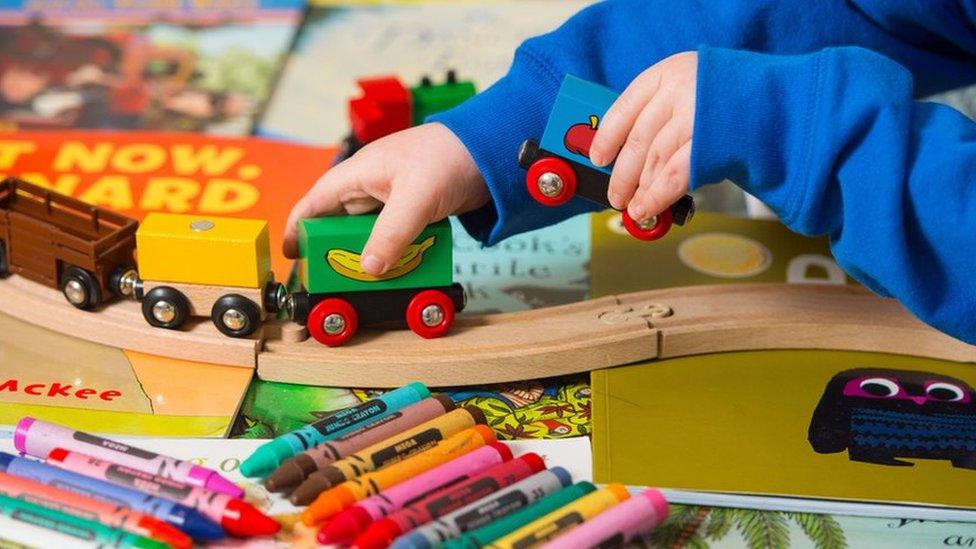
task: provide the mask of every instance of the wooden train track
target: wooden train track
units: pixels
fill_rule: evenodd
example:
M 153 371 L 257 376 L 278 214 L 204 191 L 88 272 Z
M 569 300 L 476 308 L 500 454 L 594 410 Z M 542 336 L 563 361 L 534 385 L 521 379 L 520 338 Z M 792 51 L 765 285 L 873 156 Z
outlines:
M 573 373 L 656 359 L 727 351 L 773 349 L 829 349 L 882 352 L 976 363 L 976 348 L 926 327 L 893 300 L 876 297 L 861 288 L 842 286 L 768 284 L 703 286 L 658 290 L 608 297 L 527 312 L 462 317 L 448 337 L 426 341 L 405 330 L 365 330 L 344 347 L 327 348 L 312 340 L 298 341 L 295 325 L 271 325 L 251 339 L 237 340 L 224 337 L 207 323 L 198 323 L 179 333 L 147 327 L 136 303 L 117 303 L 95 313 L 80 312 L 66 303 L 60 293 L 15 277 L 0 282 L 0 312 L 58 332 L 107 345 L 182 359 L 255 368 L 262 379 L 315 385 L 389 387 L 417 379 L 434 386 L 485 384 Z

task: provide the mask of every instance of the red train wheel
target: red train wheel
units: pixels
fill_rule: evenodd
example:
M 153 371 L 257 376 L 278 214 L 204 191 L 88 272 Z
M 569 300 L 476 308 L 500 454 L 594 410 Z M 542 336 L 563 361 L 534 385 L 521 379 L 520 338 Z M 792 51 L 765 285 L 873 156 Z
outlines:
M 624 226 L 630 235 L 638 239 L 646 241 L 651 241 L 659 239 L 666 235 L 672 225 L 672 215 L 670 209 L 667 209 L 662 212 L 653 218 L 651 223 L 641 224 L 636 221 L 625 211 L 621 212 L 622 219 Z
M 358 329 L 358 316 L 354 308 L 347 301 L 337 298 L 330 298 L 322 301 L 314 306 L 308 316 L 306 324 L 310 335 L 316 340 L 328 346 L 340 346 L 353 337 Z
M 551 157 L 544 157 L 531 164 L 526 175 L 526 183 L 527 189 L 533 199 L 541 204 L 552 207 L 562 205 L 571 199 L 577 190 L 577 178 L 572 166 L 562 159 Z
M 427 339 L 440 337 L 446 334 L 452 325 L 455 317 L 455 307 L 449 296 L 439 290 L 424 290 L 414 296 L 407 307 L 406 316 L 407 324 L 413 332 Z

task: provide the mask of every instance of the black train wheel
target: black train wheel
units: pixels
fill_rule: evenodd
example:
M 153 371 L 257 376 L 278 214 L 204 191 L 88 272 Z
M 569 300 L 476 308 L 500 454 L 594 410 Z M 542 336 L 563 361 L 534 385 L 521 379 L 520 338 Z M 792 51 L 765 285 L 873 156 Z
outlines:
M 101 292 L 99 284 L 91 273 L 75 266 L 65 269 L 61 277 L 59 286 L 67 301 L 78 309 L 85 310 L 90 310 L 101 304 Z
M 211 316 L 211 320 L 219 331 L 228 337 L 241 338 L 247 337 L 255 332 L 261 323 L 260 307 L 252 301 L 238 294 L 231 294 L 222 297 L 213 305 Z
M 174 288 L 164 286 L 160 286 L 147 293 L 143 299 L 141 308 L 144 318 L 151 326 L 168 329 L 178 329 L 185 323 L 189 316 L 190 312 L 189 302 L 183 294 Z

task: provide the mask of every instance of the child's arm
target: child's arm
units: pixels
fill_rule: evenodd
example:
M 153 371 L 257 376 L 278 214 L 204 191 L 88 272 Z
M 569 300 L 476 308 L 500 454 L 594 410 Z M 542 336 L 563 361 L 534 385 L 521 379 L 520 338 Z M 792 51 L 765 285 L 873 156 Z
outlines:
M 528 40 L 517 50 L 510 73 L 491 88 L 453 110 L 431 117 L 450 128 L 462 140 L 484 178 L 493 199 L 483 208 L 459 217 L 471 234 L 490 245 L 516 233 L 542 227 L 599 206 L 577 198 L 558 208 L 547 208 L 530 199 L 523 183 L 524 172 L 513 160 L 523 139 L 540 137 L 564 74 L 570 74 L 622 90 L 644 70 L 672 54 L 697 48 L 701 44 L 749 50 L 790 54 L 805 53 L 836 45 L 858 45 L 880 51 L 909 67 L 916 75 L 917 93 L 926 94 L 976 81 L 976 66 L 922 26 L 964 32 L 966 25 L 957 0 L 934 0 L 922 3 L 908 3 L 897 0 L 828 0 L 816 2 L 786 2 L 779 0 L 733 0 L 721 2 L 626 0 L 599 3 L 579 13 L 552 33 Z M 919 4 L 918 13 L 903 14 L 924 21 L 916 29 L 895 16 L 904 4 Z M 732 76 L 723 85 L 734 89 L 737 80 Z M 858 3 L 872 8 L 867 14 Z
M 802 56 L 777 56 L 702 47 L 699 52 L 698 91 L 691 163 L 691 188 L 728 178 L 769 205 L 791 229 L 807 235 L 830 235 L 834 256 L 847 272 L 878 293 L 897 298 L 922 320 L 959 339 L 976 343 L 976 124 L 950 107 L 913 100 L 913 76 L 899 64 L 861 48 L 837 48 Z

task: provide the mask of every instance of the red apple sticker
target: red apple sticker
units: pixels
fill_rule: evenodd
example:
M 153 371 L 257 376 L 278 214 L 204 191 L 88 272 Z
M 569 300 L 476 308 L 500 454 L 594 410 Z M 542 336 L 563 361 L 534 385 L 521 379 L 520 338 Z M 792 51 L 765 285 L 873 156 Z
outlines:
M 589 123 L 582 123 L 576 124 L 570 127 L 565 134 L 564 139 L 564 145 L 568 151 L 589 158 L 589 153 L 592 142 L 597 131 L 599 118 L 595 115 L 589 115 Z

